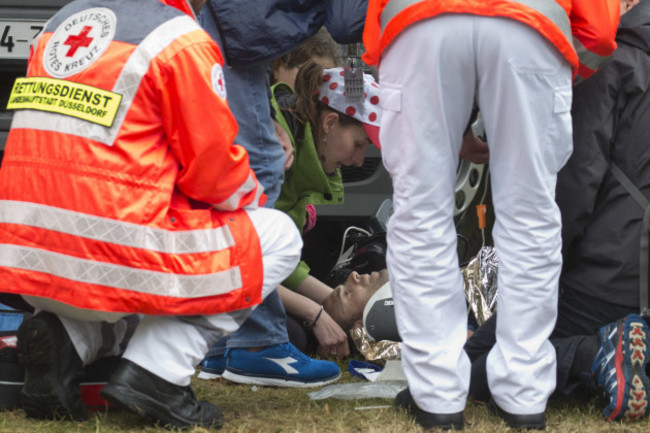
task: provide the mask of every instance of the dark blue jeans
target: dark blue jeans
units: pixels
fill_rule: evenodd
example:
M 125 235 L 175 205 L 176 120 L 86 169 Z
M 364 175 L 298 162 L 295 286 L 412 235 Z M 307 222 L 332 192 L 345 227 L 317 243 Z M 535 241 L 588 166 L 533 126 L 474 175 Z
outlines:
M 616 321 L 631 313 L 638 313 L 638 308 L 620 306 L 581 294 L 562 290 L 559 300 L 558 311 L 558 319 L 550 339 L 556 350 L 557 358 L 557 378 L 556 393 L 568 394 L 574 390 L 582 383 L 589 386 L 588 371 L 584 371 L 582 376 L 570 374 L 580 344 L 595 334 L 600 327 Z M 465 349 L 472 363 L 472 369 L 470 387 L 470 397 L 479 400 L 489 400 L 490 393 L 487 381 L 486 366 L 487 355 L 495 342 L 495 330 L 497 318 L 495 314 L 479 328 L 475 332 L 465 345 Z
M 271 116 L 267 80 L 268 66 L 264 64 L 238 68 L 223 67 L 228 104 L 240 127 L 235 142 L 246 148 L 249 156 L 250 165 L 268 197 L 266 207 L 273 208 L 278 197 L 283 183 L 285 154 L 276 137 Z M 207 356 L 215 356 L 223 354 L 227 347 L 237 348 L 269 346 L 289 341 L 286 326 L 286 312 L 276 289 L 264 299 L 263 303 L 259 305 L 237 331 L 221 340 L 209 351 Z M 206 7 L 199 16 L 199 22 L 218 44 L 222 45 L 217 27 Z

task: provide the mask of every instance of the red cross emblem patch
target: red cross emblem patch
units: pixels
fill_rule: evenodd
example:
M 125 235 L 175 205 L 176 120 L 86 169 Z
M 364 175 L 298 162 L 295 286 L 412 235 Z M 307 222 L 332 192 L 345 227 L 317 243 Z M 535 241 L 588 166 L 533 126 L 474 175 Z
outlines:
M 84 26 L 80 34 L 78 35 L 71 35 L 65 40 L 64 45 L 69 45 L 70 47 L 66 55 L 68 57 L 73 57 L 78 49 L 81 47 L 88 47 L 93 40 L 93 38 L 88 37 L 89 32 L 92 30 L 92 26 Z
M 65 78 L 75 74 L 85 69 L 95 62 L 104 52 L 114 38 L 117 20 L 114 12 L 107 8 L 97 7 L 84 10 L 64 19 L 54 32 L 45 49 L 43 57 L 43 63 L 46 71 L 52 76 L 58 78 Z
M 227 94 L 224 77 L 223 70 L 221 65 L 217 63 L 213 65 L 211 73 L 211 78 L 212 86 L 214 90 L 221 98 L 226 99 L 226 94 Z

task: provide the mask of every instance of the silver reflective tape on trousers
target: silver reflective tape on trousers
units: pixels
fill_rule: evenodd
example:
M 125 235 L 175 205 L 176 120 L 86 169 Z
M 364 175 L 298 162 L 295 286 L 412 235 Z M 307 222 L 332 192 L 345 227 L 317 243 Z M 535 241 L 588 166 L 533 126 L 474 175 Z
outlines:
M 215 273 L 196 275 L 183 275 L 147 270 L 125 266 L 89 260 L 36 248 L 6 244 L 0 244 L 0 266 L 45 273 L 70 280 L 83 283 L 104 286 L 154 295 L 185 298 L 194 298 L 224 294 L 242 287 L 242 281 L 239 266 Z
M 148 250 L 168 254 L 185 254 L 222 251 L 235 245 L 234 237 L 228 226 L 223 226 L 215 228 L 177 231 L 165 230 L 106 218 L 46 205 L 16 201 L 0 200 L 0 223 L 17 224 L 64 233 L 75 236 L 123 246 Z
M 570 21 L 564 9 L 557 3 L 553 0 L 509 0 L 524 5 L 542 14 L 551 20 L 564 34 L 569 44 L 573 41 Z M 403 10 L 408 7 L 416 4 L 426 2 L 432 0 L 391 0 L 384 8 L 381 14 L 381 26 L 382 34 L 389 21 Z

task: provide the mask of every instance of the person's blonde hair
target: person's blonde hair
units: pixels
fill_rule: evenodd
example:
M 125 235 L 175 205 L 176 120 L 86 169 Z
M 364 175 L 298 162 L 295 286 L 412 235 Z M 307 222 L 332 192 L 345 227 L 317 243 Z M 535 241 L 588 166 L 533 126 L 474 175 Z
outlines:
M 326 59 L 330 59 L 337 66 L 341 65 L 342 53 L 341 48 L 334 40 L 324 27 L 321 27 L 317 33 L 297 48 L 281 57 L 273 61 L 271 67 L 273 71 L 277 71 L 282 66 L 289 69 L 294 68 L 299 68 L 303 65 L 311 60 L 314 55 Z

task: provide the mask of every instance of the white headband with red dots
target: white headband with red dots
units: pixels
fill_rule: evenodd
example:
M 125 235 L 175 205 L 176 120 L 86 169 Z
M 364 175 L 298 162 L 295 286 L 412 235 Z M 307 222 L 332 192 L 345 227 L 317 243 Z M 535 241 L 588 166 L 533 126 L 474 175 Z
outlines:
M 363 97 L 356 102 L 352 102 L 346 97 L 345 90 L 345 81 L 344 77 L 346 68 L 338 68 L 324 69 L 318 96 L 321 102 L 338 111 L 358 120 L 363 123 L 371 141 L 380 149 L 378 137 L 379 128 L 381 117 L 381 111 L 379 95 L 379 85 L 370 74 L 363 73 Z

